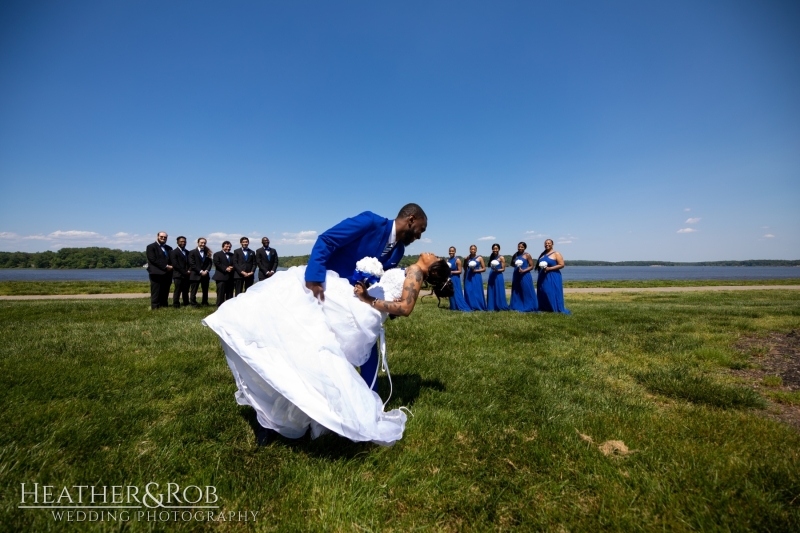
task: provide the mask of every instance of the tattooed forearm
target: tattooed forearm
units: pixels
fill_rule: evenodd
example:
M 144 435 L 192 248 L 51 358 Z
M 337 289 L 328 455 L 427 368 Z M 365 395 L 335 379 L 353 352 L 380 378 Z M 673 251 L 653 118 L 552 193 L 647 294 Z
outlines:
M 418 268 L 410 267 L 403 285 L 403 293 L 398 301 L 390 302 L 382 300 L 375 300 L 373 307 L 380 311 L 399 316 L 408 316 L 412 311 L 421 288 L 423 276 Z
M 375 305 L 373 307 L 379 311 L 388 313 L 394 315 L 402 316 L 406 316 L 410 313 L 410 309 L 401 303 L 393 302 L 389 302 L 382 300 L 376 299 Z

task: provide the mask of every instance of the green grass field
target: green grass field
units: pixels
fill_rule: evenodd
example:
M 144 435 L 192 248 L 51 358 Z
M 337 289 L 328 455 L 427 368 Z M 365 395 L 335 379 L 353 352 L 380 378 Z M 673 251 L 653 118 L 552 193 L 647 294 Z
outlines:
M 25 295 L 60 295 L 85 294 L 149 293 L 150 289 L 149 282 L 145 281 L 92 282 L 88 281 L 49 281 L 45 282 L 23 281 L 1 281 L 0 286 L 0 296 Z M 616 287 L 641 288 L 672 286 L 720 286 L 753 285 L 800 285 L 800 277 L 789 279 L 753 280 L 646 280 L 638 281 L 634 280 L 584 281 L 568 281 L 563 284 L 567 288 Z M 511 288 L 510 273 L 506 277 L 506 287 Z M 214 295 L 215 285 L 211 281 L 210 294 Z
M 572 316 L 505 313 L 450 313 L 426 298 L 409 318 L 391 321 L 386 328 L 395 393 L 389 407 L 407 405 L 412 411 L 404 438 L 392 448 L 353 443 L 337 436 L 255 445 L 252 410 L 235 404 L 233 380 L 215 335 L 199 323 L 208 310 L 172 309 L 150 312 L 141 300 L 0 302 L 0 321 L 4 342 L 0 347 L 0 492 L 0 529 L 7 531 L 141 531 L 160 530 L 279 531 L 542 530 L 565 531 L 800 531 L 800 434 L 790 426 L 765 418 L 774 405 L 729 375 L 729 369 L 747 367 L 750 356 L 733 348 L 739 338 L 800 329 L 800 291 L 756 291 L 745 293 L 692 293 L 568 295 Z M 140 485 L 151 481 L 216 486 L 223 510 L 259 512 L 256 523 L 154 522 L 55 523 L 47 510 L 18 509 L 21 482 L 54 485 Z M 608 440 L 622 440 L 632 454 L 604 456 L 598 446 Z

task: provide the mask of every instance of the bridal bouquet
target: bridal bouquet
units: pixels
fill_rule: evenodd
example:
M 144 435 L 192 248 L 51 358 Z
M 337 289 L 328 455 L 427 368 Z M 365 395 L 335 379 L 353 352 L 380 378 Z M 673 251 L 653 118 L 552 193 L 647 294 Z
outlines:
M 525 261 L 522 260 L 524 259 L 517 259 L 515 262 L 515 266 L 519 268 L 521 268 Z
M 500 265 L 500 262 L 496 259 L 490 262 L 491 267 L 494 269 L 498 269 Z
M 472 269 L 473 269 L 477 268 L 478 264 L 479 263 L 475 260 L 471 260 L 470 262 L 469 260 L 468 266 Z
M 548 267 L 548 263 L 545 261 L 540 261 L 538 265 L 540 268 L 544 269 Z
M 355 282 L 365 281 L 368 285 L 377 282 L 384 273 L 383 266 L 377 258 L 371 257 L 365 257 L 357 262 L 355 270 L 351 279 Z

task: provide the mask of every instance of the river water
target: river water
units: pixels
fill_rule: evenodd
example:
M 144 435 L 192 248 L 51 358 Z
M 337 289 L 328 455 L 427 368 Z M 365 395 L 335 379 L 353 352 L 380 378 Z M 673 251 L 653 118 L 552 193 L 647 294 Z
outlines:
M 573 281 L 608 280 L 693 280 L 708 279 L 731 280 L 748 280 L 790 278 L 800 278 L 800 267 L 712 267 L 690 266 L 659 267 L 617 266 L 575 266 L 563 268 L 562 272 L 564 280 Z M 39 269 L 0 269 L 0 281 L 148 281 L 147 270 L 141 269 L 83 269 L 61 270 Z M 505 281 L 511 281 L 512 273 L 510 268 L 504 272 Z M 488 277 L 488 271 L 484 275 L 484 282 Z

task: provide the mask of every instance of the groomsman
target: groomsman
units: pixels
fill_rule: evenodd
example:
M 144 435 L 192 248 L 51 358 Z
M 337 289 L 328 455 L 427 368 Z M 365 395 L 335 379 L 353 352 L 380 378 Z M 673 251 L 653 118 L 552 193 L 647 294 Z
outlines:
M 261 241 L 263 246 L 256 251 L 256 262 L 258 269 L 258 278 L 260 282 L 274 275 L 275 271 L 277 270 L 279 261 L 277 252 L 273 249 L 269 247 L 270 242 L 267 237 L 263 237 Z
M 216 305 L 220 306 L 228 299 L 233 299 L 233 272 L 234 268 L 230 251 L 232 245 L 230 241 L 224 241 L 222 244 L 222 251 L 216 252 L 213 256 L 213 263 L 215 270 L 213 278 L 216 283 L 217 300 Z
M 189 306 L 189 300 L 190 266 L 189 264 L 188 253 L 185 248 L 187 239 L 183 236 L 179 236 L 176 240 L 178 247 L 170 252 L 170 257 L 173 268 L 173 281 L 174 285 L 173 300 L 173 308 L 180 308 L 181 304 L 179 300 L 182 296 L 183 306 Z
M 254 283 L 254 277 L 256 266 L 256 254 L 248 248 L 249 244 L 249 239 L 243 236 L 240 240 L 241 247 L 234 252 L 233 260 L 234 274 L 235 297 L 244 292 Z
M 208 298 L 210 275 L 210 271 L 213 264 L 211 255 L 206 246 L 206 239 L 202 237 L 197 240 L 198 247 L 189 253 L 190 281 L 190 302 L 193 307 L 199 307 L 196 298 L 198 287 L 202 287 L 202 306 L 208 306 Z
M 146 249 L 147 265 L 147 269 L 149 276 L 151 292 L 151 309 L 155 310 L 161 307 L 168 307 L 169 291 L 172 279 L 172 271 L 173 267 L 170 263 L 170 252 L 172 248 L 166 244 L 168 236 L 166 232 L 158 232 L 156 242 L 149 244 Z

